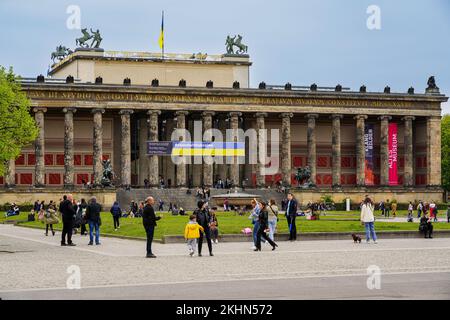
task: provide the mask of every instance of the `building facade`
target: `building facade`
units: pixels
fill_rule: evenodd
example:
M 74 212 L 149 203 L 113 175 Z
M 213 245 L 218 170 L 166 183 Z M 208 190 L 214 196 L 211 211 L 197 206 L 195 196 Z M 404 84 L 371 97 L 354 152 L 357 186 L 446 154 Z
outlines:
M 439 200 L 441 177 L 441 143 L 440 138 L 441 104 L 448 99 L 437 90 L 430 88 L 423 93 L 392 93 L 386 88 L 385 92 L 367 92 L 364 87 L 357 91 L 346 90 L 341 87 L 321 89 L 313 86 L 306 88 L 266 86 L 263 82 L 258 89 L 249 88 L 249 68 L 251 64 L 247 56 L 216 56 L 198 59 L 184 55 L 173 55 L 163 60 L 151 55 L 109 54 L 105 52 L 85 53 L 76 52 L 52 68 L 53 79 L 38 78 L 22 82 L 22 87 L 32 102 L 32 111 L 41 132 L 35 143 L 25 148 L 19 158 L 9 162 L 6 176 L 0 179 L 0 183 L 10 188 L 34 187 L 74 189 L 89 181 L 100 186 L 102 174 L 102 159 L 110 159 L 115 173 L 115 186 L 143 186 L 146 178 L 151 186 L 157 187 L 161 176 L 170 187 L 214 186 L 215 180 L 228 178 L 238 184 L 245 180 L 248 187 L 262 188 L 273 187 L 279 181 L 288 186 L 296 187 L 295 175 L 298 168 L 308 165 L 311 169 L 311 182 L 315 185 L 314 192 L 347 195 L 352 192 L 408 193 L 432 194 L 435 200 Z M 174 128 L 184 128 L 193 131 L 195 121 L 201 121 L 203 130 L 214 128 L 223 131 L 227 129 L 279 129 L 279 157 L 271 157 L 271 165 L 278 165 L 279 171 L 270 175 L 261 175 L 261 165 L 239 164 L 190 164 L 174 165 L 170 157 L 147 156 L 147 141 L 170 141 Z M 396 155 L 398 166 L 396 183 L 390 182 L 390 128 L 393 123 L 396 128 Z M 367 178 L 367 127 L 373 130 L 373 150 L 372 179 Z M 258 146 L 247 144 L 247 151 Z

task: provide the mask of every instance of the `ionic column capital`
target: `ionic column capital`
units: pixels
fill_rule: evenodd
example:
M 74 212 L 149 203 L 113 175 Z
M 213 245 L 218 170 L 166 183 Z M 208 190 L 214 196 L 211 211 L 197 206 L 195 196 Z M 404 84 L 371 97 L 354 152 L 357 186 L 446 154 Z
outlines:
M 242 115 L 242 113 L 240 112 L 230 112 L 229 115 L 229 117 L 241 117 Z
M 211 117 L 215 116 L 216 113 L 213 111 L 206 111 L 202 113 L 202 117 Z
M 119 111 L 119 115 L 130 115 L 134 113 L 134 111 L 130 109 L 123 109 Z
M 148 110 L 147 113 L 147 115 L 151 116 L 152 115 L 159 115 L 157 116 L 161 115 L 161 111 L 159 110 Z
M 262 112 L 258 112 L 254 114 L 254 117 L 257 118 L 266 118 L 268 115 L 268 113 Z
M 43 107 L 35 107 L 34 109 L 33 107 L 33 112 L 37 113 L 40 112 L 44 113 L 47 112 L 47 108 Z
M 341 114 L 333 114 L 329 117 L 334 120 L 335 119 L 339 119 L 339 120 L 343 119 L 344 116 Z
M 78 110 L 75 108 L 72 107 L 68 108 L 63 108 L 63 113 L 74 113 Z
M 95 114 L 97 113 L 101 113 L 101 114 L 105 113 L 105 109 L 103 108 L 95 108 L 91 110 L 91 113 Z
M 281 118 L 291 118 L 293 117 L 293 113 L 282 113 L 278 116 Z
M 383 120 L 387 121 L 385 120 L 389 121 L 393 119 L 392 118 L 391 116 L 383 115 L 381 116 L 380 117 L 379 115 L 378 120 L 383 121 Z
M 190 113 L 187 111 L 176 111 L 175 114 L 177 116 L 186 116 Z
M 304 117 L 307 118 L 309 120 L 311 119 L 315 119 L 319 118 L 319 115 L 317 114 L 308 114 Z
M 353 117 L 355 118 L 353 119 L 358 120 L 365 120 L 369 117 L 366 115 L 357 115 Z
M 417 118 L 413 116 L 404 116 L 406 117 L 402 117 L 401 120 L 404 121 L 413 121 Z

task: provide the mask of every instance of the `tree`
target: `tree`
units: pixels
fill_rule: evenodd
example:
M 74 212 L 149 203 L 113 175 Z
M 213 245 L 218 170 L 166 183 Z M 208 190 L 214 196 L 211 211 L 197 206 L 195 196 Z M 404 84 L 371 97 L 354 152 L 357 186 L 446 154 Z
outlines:
M 442 143 L 441 147 L 442 157 L 442 185 L 445 190 L 450 191 L 450 114 L 446 114 L 442 119 L 441 124 L 441 128 L 442 136 L 441 134 Z
M 5 175 L 5 169 L 6 161 L 17 158 L 20 154 L 23 147 L 29 144 L 35 140 L 38 134 L 38 129 L 34 120 L 30 113 L 30 101 L 26 95 L 21 89 L 20 83 L 16 81 L 18 78 L 13 72 L 12 67 L 7 72 L 4 67 L 0 66 L 0 176 Z

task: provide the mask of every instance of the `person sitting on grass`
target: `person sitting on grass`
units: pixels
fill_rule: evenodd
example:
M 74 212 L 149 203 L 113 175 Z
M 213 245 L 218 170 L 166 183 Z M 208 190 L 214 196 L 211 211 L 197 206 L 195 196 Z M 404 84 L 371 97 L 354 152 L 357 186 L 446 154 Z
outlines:
M 194 255 L 197 245 L 197 241 L 200 237 L 200 231 L 204 233 L 204 228 L 198 224 L 196 219 L 196 215 L 192 215 L 190 216 L 190 220 L 188 223 L 185 228 L 184 236 L 187 242 L 188 250 L 189 250 L 189 254 L 191 257 Z
M 6 217 L 15 216 L 20 214 L 20 210 L 18 206 L 14 203 L 13 203 L 10 208 L 5 215 Z

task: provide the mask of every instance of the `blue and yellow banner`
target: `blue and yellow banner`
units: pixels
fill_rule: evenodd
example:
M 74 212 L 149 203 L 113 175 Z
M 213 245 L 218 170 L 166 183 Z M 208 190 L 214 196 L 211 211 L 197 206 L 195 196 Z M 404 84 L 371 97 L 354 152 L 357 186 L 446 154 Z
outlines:
M 174 141 L 163 141 L 155 142 L 147 141 L 147 155 L 152 156 L 200 156 L 245 157 L 245 142 L 196 142 Z
M 241 157 L 245 157 L 245 143 L 241 142 L 174 142 L 172 150 L 172 156 L 222 156 Z

